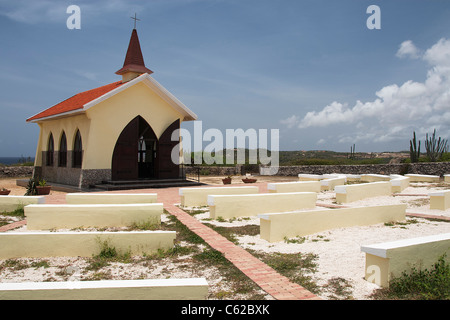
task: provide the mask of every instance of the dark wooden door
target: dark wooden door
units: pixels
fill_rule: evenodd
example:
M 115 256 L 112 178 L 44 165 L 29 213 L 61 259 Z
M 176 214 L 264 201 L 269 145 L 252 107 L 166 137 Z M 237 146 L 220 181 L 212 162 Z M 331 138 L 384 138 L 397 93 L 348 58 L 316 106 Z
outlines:
M 112 180 L 133 180 L 138 178 L 138 151 L 139 117 L 135 117 L 123 130 L 118 139 L 113 153 L 112 164 Z
M 179 165 L 173 162 L 171 156 L 173 151 L 175 147 L 176 149 L 174 152 L 179 155 L 179 140 L 173 141 L 171 140 L 172 134 L 175 130 L 180 128 L 180 121 L 176 120 L 166 129 L 160 138 L 158 142 L 157 163 L 157 170 L 159 174 L 159 179 L 179 178 Z

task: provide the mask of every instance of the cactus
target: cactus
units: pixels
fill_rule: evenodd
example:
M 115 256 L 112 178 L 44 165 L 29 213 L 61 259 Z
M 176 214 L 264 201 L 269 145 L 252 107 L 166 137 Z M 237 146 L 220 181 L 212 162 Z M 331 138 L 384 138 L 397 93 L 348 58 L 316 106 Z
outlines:
M 426 135 L 425 147 L 427 152 L 427 155 L 430 161 L 434 162 L 440 160 L 440 157 L 441 159 L 443 153 L 448 151 L 448 149 L 447 140 L 440 137 L 436 140 L 436 130 L 435 128 L 432 137 L 428 137 L 428 132 Z
M 418 162 L 419 161 L 420 153 L 420 145 L 421 143 L 419 139 L 419 142 L 418 147 L 417 149 L 416 136 L 415 132 L 413 132 L 413 140 L 410 140 L 410 158 L 412 163 Z
M 347 156 L 348 158 L 354 160 L 355 158 L 355 145 L 354 143 L 352 147 L 351 145 L 350 155 Z

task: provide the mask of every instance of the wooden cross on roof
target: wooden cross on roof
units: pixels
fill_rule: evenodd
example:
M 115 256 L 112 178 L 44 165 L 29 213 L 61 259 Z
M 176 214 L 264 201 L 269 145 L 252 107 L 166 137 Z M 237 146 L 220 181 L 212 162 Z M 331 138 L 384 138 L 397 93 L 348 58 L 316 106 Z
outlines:
M 134 17 L 129 17 L 134 20 L 135 20 L 134 23 L 134 29 L 136 29 L 136 21 L 140 21 L 141 20 L 136 18 L 136 12 Z

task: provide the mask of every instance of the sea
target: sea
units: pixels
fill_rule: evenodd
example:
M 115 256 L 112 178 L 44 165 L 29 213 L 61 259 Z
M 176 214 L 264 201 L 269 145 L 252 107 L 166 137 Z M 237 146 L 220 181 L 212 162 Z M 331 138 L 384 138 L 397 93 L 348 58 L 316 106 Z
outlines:
M 21 156 L 19 157 L 0 157 L 0 164 L 7 165 L 21 164 L 27 162 L 34 162 L 34 157 L 27 157 Z

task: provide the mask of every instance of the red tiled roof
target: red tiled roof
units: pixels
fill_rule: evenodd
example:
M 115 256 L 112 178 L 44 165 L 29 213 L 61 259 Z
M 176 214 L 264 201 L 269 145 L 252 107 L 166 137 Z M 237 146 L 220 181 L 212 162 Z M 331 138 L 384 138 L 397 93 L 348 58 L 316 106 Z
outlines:
M 93 89 L 79 93 L 49 108 L 31 117 L 26 121 L 31 121 L 39 119 L 53 116 L 80 109 L 82 109 L 85 104 L 119 87 L 123 84 L 121 80 L 113 83 Z

